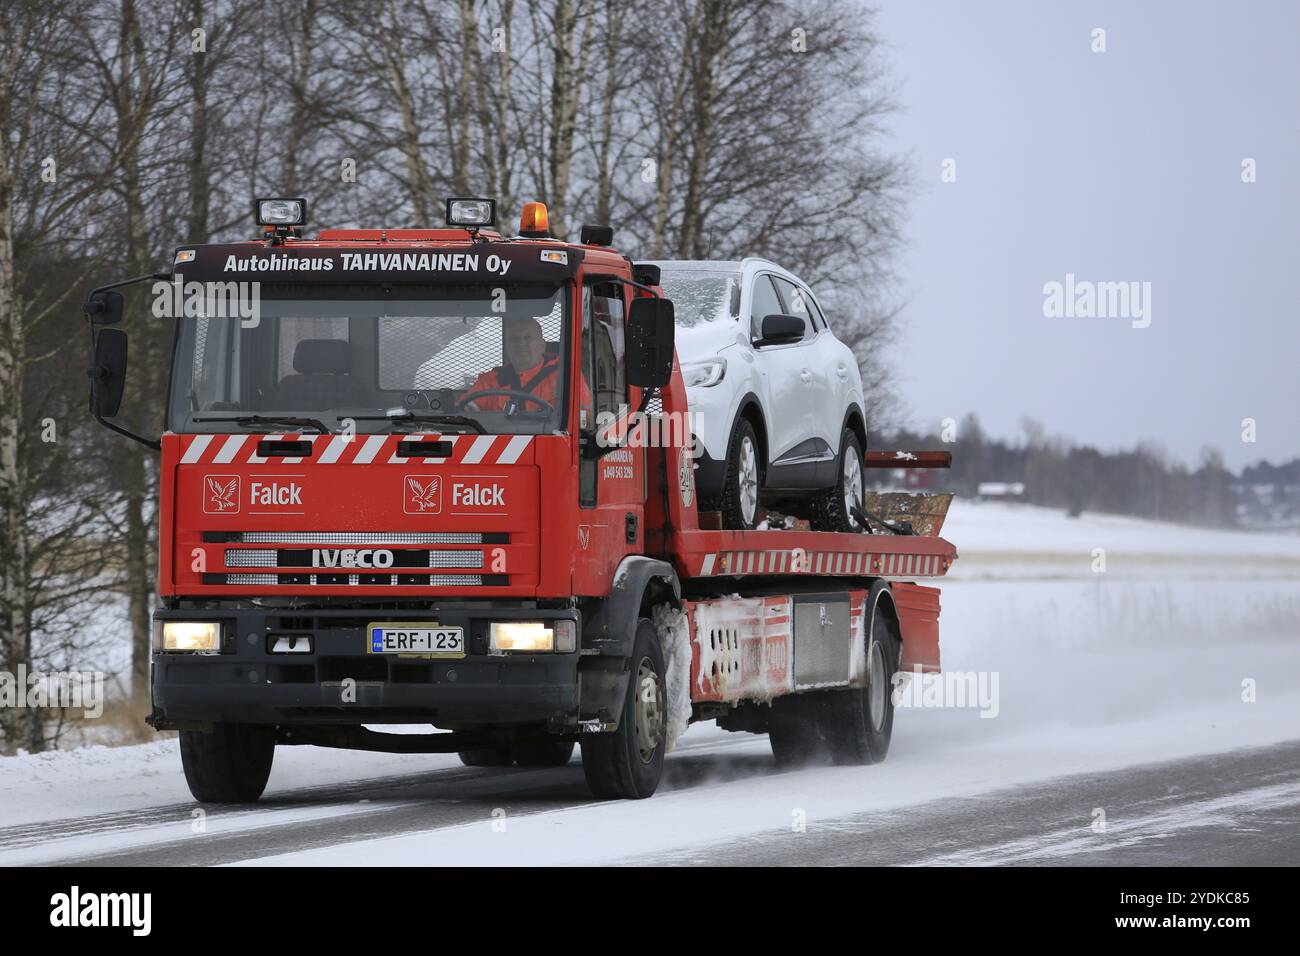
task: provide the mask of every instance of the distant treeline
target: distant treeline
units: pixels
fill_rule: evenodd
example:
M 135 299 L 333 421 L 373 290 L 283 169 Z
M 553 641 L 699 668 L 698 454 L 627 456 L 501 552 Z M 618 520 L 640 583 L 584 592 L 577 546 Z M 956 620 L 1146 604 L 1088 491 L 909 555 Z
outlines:
M 1278 465 L 1265 461 L 1243 468 L 1240 477 L 1242 483 L 1249 485 L 1267 485 L 1300 486 L 1300 457 Z
M 1024 483 L 1024 492 L 1016 499 L 1032 504 L 1061 508 L 1072 514 L 1097 511 L 1212 526 L 1236 525 L 1242 485 L 1300 486 L 1300 458 L 1278 466 L 1265 462 L 1244 469 L 1239 477 L 1228 470 L 1218 449 L 1205 449 L 1196 468 L 1173 460 L 1156 444 L 1144 443 L 1131 450 L 1105 452 L 1048 434 L 1036 421 L 1023 422 L 1024 437 L 1014 442 L 986 435 L 974 414 L 961 421 L 946 443 L 939 431 L 924 433 L 903 429 L 875 438 L 874 448 L 945 449 L 953 453 L 952 469 L 928 473 L 933 487 L 973 498 L 983 482 Z

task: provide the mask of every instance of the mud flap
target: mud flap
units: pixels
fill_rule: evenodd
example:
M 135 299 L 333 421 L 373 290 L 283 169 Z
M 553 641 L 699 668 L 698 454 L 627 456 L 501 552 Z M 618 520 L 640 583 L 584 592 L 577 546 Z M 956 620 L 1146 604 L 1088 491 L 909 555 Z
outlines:
M 616 725 L 622 710 L 628 684 L 627 669 L 646 591 L 654 588 L 654 601 L 680 605 L 680 583 L 671 565 L 666 562 L 637 555 L 625 557 L 615 572 L 609 597 L 603 600 L 591 615 L 585 617 L 582 642 L 583 656 L 579 663 L 581 717 L 585 720 L 597 719 Z
M 940 609 L 940 589 L 919 585 L 909 582 L 894 582 L 891 589 L 894 607 L 899 621 L 902 641 L 901 670 L 908 671 L 918 667 L 924 672 L 938 672 L 940 667 L 939 623 Z
M 687 730 L 692 712 L 690 693 L 690 680 L 692 655 L 687 617 L 681 609 L 664 603 L 653 608 L 653 622 L 660 640 L 665 662 L 667 702 L 666 753 L 672 752 L 678 739 Z

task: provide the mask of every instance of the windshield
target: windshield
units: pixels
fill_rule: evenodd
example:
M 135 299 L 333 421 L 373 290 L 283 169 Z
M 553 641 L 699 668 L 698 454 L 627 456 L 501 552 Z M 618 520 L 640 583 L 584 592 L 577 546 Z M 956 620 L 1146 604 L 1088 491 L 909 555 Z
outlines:
M 676 326 L 684 328 L 706 323 L 738 318 L 740 309 L 740 274 L 727 272 L 683 271 L 675 272 L 665 269 L 661 275 L 661 287 L 667 297 L 673 301 Z
M 404 430 L 530 434 L 558 431 L 562 426 L 565 389 L 566 298 L 561 287 L 503 283 L 496 286 L 320 286 L 262 283 L 257 319 L 192 317 L 181 320 L 173 372 L 169 426 L 174 432 L 299 431 L 343 431 L 350 419 L 356 432 L 386 432 L 403 422 Z

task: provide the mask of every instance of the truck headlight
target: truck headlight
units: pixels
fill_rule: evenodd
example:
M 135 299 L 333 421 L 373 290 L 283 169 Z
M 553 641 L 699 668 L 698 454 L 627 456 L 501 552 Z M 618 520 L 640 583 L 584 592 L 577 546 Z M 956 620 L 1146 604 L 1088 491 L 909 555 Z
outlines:
M 163 623 L 161 637 L 161 651 L 216 652 L 220 651 L 220 625 L 213 622 L 197 622 L 167 621 Z
M 446 223 L 450 226 L 477 227 L 494 226 L 496 222 L 496 203 L 494 199 L 472 198 L 448 198 L 446 202 Z
M 257 225 L 267 225 L 300 226 L 306 224 L 306 200 L 302 198 L 257 198 L 255 204 Z
M 548 652 L 572 652 L 576 646 L 576 629 L 573 621 L 561 620 L 547 623 L 519 621 L 505 622 L 495 622 L 490 625 L 489 654 L 501 654 L 519 652 L 543 653 Z
M 682 371 L 685 387 L 713 387 L 723 380 L 726 369 L 726 360 L 721 358 L 683 366 Z

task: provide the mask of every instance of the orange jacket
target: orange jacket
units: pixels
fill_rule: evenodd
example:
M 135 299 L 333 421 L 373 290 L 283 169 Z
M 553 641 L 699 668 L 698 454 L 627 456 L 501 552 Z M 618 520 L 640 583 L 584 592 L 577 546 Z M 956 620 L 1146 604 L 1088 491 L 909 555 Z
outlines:
M 521 375 L 516 375 L 512 366 L 507 364 L 480 374 L 470 388 L 469 393 L 481 390 L 500 389 L 509 389 L 528 392 L 547 402 L 554 404 L 562 370 L 557 356 L 548 356 Z M 524 411 L 542 411 L 545 406 L 504 395 L 488 395 L 472 399 L 473 404 L 481 411 L 501 411 L 513 402 L 520 405 Z M 582 401 L 584 405 L 591 403 L 591 394 L 585 382 L 582 386 Z

